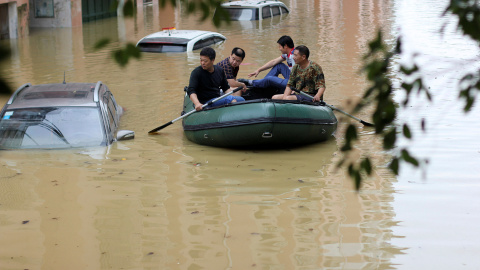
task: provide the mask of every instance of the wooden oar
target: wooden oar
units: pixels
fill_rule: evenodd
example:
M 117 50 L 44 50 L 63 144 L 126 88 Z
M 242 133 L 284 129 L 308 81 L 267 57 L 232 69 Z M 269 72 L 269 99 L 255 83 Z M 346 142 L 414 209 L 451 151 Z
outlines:
M 324 102 L 326 106 L 341 113 L 358 121 L 364 125 L 373 127 L 374 125 L 349 114 L 335 107 Z M 302 91 L 298 90 L 294 88 L 291 88 L 292 90 L 296 92 L 312 99 L 313 101 L 313 97 L 310 95 Z
M 196 112 L 197 112 L 195 108 L 194 110 L 190 111 L 191 112 L 186 113 L 179 117 L 171 121 L 148 132 L 149 134 L 154 133 L 162 129 L 187 116 Z M 244 88 L 243 87 L 239 87 L 230 92 L 229 92 L 204 104 L 202 105 L 202 109 L 210 105 L 215 102 L 224 98 L 236 92 L 237 92 Z

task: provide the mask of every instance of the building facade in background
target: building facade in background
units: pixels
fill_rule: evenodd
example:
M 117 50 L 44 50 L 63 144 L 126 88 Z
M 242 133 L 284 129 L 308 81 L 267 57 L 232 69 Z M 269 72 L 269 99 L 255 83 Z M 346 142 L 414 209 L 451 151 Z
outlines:
M 0 0 L 0 39 L 14 39 L 28 34 L 31 27 L 41 27 L 45 28 L 52 27 L 79 27 L 84 22 L 115 16 L 117 15 L 117 10 L 115 6 L 115 0 Z M 123 0 L 118 2 L 123 4 Z

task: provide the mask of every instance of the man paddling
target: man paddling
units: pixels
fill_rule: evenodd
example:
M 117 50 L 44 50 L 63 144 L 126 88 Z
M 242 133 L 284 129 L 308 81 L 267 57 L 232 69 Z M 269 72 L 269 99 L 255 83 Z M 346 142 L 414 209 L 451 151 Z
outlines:
M 296 64 L 293 68 L 284 93 L 272 97 L 272 99 L 297 100 L 304 101 L 312 101 L 317 102 L 323 99 L 323 95 L 326 88 L 324 75 L 321 66 L 307 58 L 309 58 L 309 49 L 305 46 L 302 45 L 295 48 L 294 54 L 293 58 Z M 313 100 L 309 97 L 299 94 L 292 93 L 292 88 L 294 88 L 305 92 L 313 97 Z
M 232 90 L 229 85 L 224 72 L 222 68 L 214 64 L 216 54 L 215 50 L 209 47 L 203 48 L 200 53 L 200 65 L 191 72 L 190 80 L 187 92 L 197 111 L 203 110 L 202 109 L 203 104 L 220 96 L 221 94 L 220 90 L 227 92 Z M 243 101 L 245 100 L 241 97 L 229 95 L 219 100 L 210 105 L 212 107 L 224 105 L 232 102 Z

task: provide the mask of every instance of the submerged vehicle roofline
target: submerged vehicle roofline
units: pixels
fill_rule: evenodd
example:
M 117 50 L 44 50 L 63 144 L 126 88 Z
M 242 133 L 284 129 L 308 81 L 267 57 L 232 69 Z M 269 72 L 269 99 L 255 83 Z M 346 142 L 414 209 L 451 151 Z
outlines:
M 27 83 L 21 86 L 14 92 L 10 98 L 7 103 L 7 105 L 11 105 L 16 97 L 17 97 L 19 93 L 23 90 L 28 87 L 29 87 L 33 86 L 29 83 Z

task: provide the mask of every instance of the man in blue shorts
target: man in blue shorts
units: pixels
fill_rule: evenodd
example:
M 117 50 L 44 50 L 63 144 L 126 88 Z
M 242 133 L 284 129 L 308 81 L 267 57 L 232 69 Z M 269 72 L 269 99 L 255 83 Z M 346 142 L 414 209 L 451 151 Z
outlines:
M 279 93 L 283 93 L 286 87 L 290 74 L 292 68 L 295 63 L 293 59 L 294 47 L 294 43 L 291 37 L 285 35 L 281 37 L 277 40 L 278 48 L 283 55 L 271 60 L 255 71 L 255 72 L 248 74 L 249 78 L 253 76 L 257 77 L 260 72 L 271 68 L 268 74 L 262 79 L 256 80 L 238 79 L 239 82 L 244 82 L 247 86 L 251 86 L 257 88 L 277 88 Z M 281 73 L 284 78 L 278 77 Z M 285 60 L 287 64 L 281 63 Z
M 215 50 L 209 47 L 205 47 L 200 53 L 200 63 L 201 65 L 194 69 L 191 73 L 189 84 L 187 92 L 197 111 L 202 110 L 202 106 L 209 101 L 218 97 L 221 95 L 220 89 L 225 92 L 232 91 L 229 85 L 224 72 L 222 68 L 214 64 L 216 54 Z M 224 105 L 233 102 L 244 101 L 243 97 L 233 96 L 230 95 L 219 100 L 210 105 L 212 107 Z

